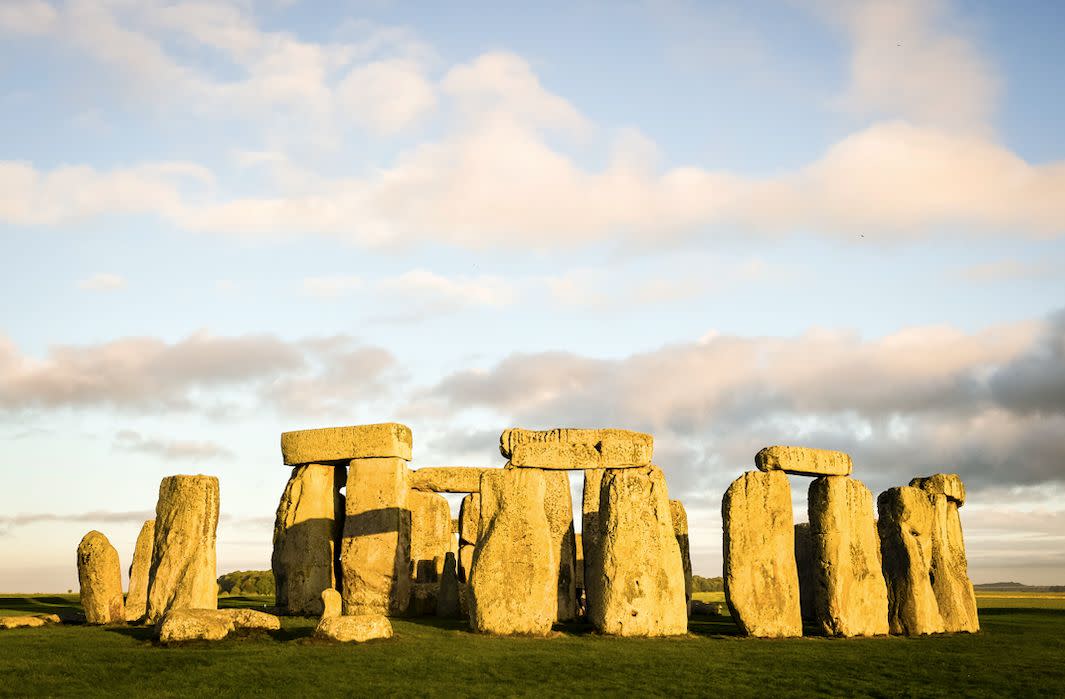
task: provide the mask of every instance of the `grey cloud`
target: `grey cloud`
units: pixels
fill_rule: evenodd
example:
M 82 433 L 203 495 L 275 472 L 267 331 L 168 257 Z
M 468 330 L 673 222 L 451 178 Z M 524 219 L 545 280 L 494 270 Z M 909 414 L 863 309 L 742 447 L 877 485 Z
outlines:
M 230 459 L 234 457 L 234 453 L 221 445 L 208 441 L 190 441 L 162 439 L 157 437 L 146 437 L 135 431 L 129 430 L 120 430 L 115 436 L 113 447 L 118 450 L 159 456 L 167 460 L 201 460 Z
M 991 394 L 998 403 L 1009 410 L 1025 413 L 1065 414 L 1065 309 L 1050 316 L 1040 340 L 1028 352 L 998 369 L 990 380 Z
M 24 513 L 6 516 L 0 516 L 0 535 L 5 534 L 14 528 L 48 522 L 99 524 L 124 523 L 134 523 L 139 524 L 156 516 L 154 510 L 143 510 L 139 511 L 92 511 L 81 513 Z

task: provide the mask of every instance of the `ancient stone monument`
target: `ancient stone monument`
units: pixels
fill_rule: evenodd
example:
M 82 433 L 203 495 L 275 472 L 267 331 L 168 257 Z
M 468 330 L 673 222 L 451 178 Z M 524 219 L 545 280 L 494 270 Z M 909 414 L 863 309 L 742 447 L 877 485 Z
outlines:
M 123 599 L 119 558 L 117 551 L 103 534 L 95 530 L 87 533 L 81 541 L 77 549 L 77 566 L 80 588 L 80 598 L 85 614 L 87 622 L 91 624 L 125 623 L 125 609 Z
M 129 571 L 129 586 L 125 606 L 125 613 L 126 621 L 132 622 L 140 619 L 146 615 L 148 586 L 154 541 L 155 520 L 148 520 L 143 524 L 136 541 L 132 562 Z
M 472 492 L 464 497 L 460 504 L 459 527 L 459 539 L 458 572 L 460 582 L 467 583 L 472 564 L 473 555 L 479 536 L 480 514 L 480 495 L 478 482 L 478 492 Z
M 881 541 L 884 572 L 888 590 L 890 632 L 894 634 L 917 635 L 943 632 L 944 625 L 930 580 L 932 561 L 932 532 L 934 520 L 934 507 L 926 492 L 918 488 L 903 486 L 889 489 L 878 496 L 878 528 Z
M 674 531 L 679 546 L 684 574 L 685 594 L 687 613 L 690 618 L 692 607 L 692 570 L 690 556 L 690 547 L 687 514 L 682 502 L 678 500 L 669 500 Z

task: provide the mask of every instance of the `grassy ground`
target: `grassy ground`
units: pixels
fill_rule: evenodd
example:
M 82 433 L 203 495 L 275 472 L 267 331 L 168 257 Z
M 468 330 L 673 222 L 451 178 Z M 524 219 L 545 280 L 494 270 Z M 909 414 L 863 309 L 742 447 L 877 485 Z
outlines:
M 103 628 L 71 625 L 0 632 L 0 696 L 52 695 L 57 696 L 226 696 L 415 694 L 424 695 L 533 695 L 608 694 L 781 696 L 786 695 L 885 696 L 1064 696 L 1065 690 L 1065 596 L 992 593 L 980 596 L 982 634 L 921 638 L 759 640 L 739 638 L 729 617 L 693 618 L 689 636 L 677 639 L 620 639 L 597 636 L 583 626 L 564 627 L 554 639 L 494 638 L 470 634 L 459 621 L 394 620 L 396 638 L 359 645 L 338 645 L 312 640 L 314 619 L 286 618 L 279 633 L 166 648 L 152 642 L 150 629 L 129 627 Z M 0 596 L 0 613 L 76 612 L 76 595 Z M 221 599 L 222 606 L 262 606 L 269 598 L 233 597 Z M 709 601 L 720 601 L 720 593 L 704 593 Z

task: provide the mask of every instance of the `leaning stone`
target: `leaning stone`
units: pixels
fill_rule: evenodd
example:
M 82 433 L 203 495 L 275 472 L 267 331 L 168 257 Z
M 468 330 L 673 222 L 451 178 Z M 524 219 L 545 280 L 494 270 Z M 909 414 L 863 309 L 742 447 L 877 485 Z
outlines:
M 125 618 L 127 622 L 137 621 L 145 616 L 147 607 L 147 600 L 148 586 L 154 540 L 155 520 L 148 520 L 143 524 L 136 541 L 132 562 L 129 571 L 129 586 L 125 604 Z
M 691 617 L 692 591 L 692 571 L 690 557 L 690 548 L 687 517 L 685 508 L 680 500 L 669 500 L 674 531 L 680 550 L 684 576 L 684 585 L 687 614 Z
M 909 486 L 916 487 L 931 493 L 943 494 L 960 508 L 965 502 L 966 496 L 965 485 L 958 474 L 936 474 L 928 477 L 918 477 L 911 480 Z
M 436 492 L 463 493 L 474 493 L 479 491 L 481 474 L 488 469 L 472 467 L 425 467 L 410 472 L 410 488 L 417 490 Z
M 665 479 L 660 469 L 651 465 L 645 468 L 609 469 L 604 472 L 601 484 L 599 526 L 599 566 L 588 573 L 597 577 L 596 586 L 600 595 L 589 618 L 600 633 L 621 636 L 664 636 L 685 634 L 687 630 L 687 609 L 684 586 L 684 575 L 680 550 L 674 530 Z
M 746 472 L 734 481 L 727 490 L 722 502 L 724 577 L 726 599 L 733 618 L 745 634 L 760 637 L 788 637 L 802 635 L 802 625 L 798 577 L 794 551 L 794 535 L 791 492 L 787 477 L 783 471 Z
M 481 633 L 545 635 L 550 632 L 557 610 L 557 577 L 558 563 L 554 558 L 550 531 L 544 505 L 546 484 L 543 472 L 533 469 L 507 469 L 484 473 L 481 484 L 481 518 L 479 542 L 475 551 L 469 585 L 469 607 L 471 627 Z
M 585 595 L 585 614 L 589 619 L 600 597 L 600 591 L 598 587 L 599 577 L 593 570 L 601 570 L 602 563 L 599 549 L 600 539 L 599 533 L 600 523 L 600 493 L 602 478 L 604 471 L 600 469 L 584 470 L 584 484 L 582 498 L 582 523 L 583 575 Z
M 407 501 L 411 519 L 410 550 L 410 557 L 414 582 L 437 582 L 443 570 L 444 559 L 452 544 L 450 506 L 446 498 L 434 492 L 412 490 L 408 493 Z
M 294 467 L 280 500 L 275 519 L 271 565 L 274 576 L 276 605 L 292 615 L 321 615 L 322 592 L 337 586 L 335 565 L 344 518 L 343 504 L 339 489 L 346 481 L 346 467 L 317 464 L 308 464 Z
M 573 510 L 569 479 L 567 472 L 544 472 L 546 486 L 544 504 L 552 540 L 553 556 L 558 565 L 557 578 L 558 585 L 557 596 L 557 611 L 556 620 L 561 621 L 571 621 L 577 617 L 576 581 L 575 567 L 576 561 Z
M 349 461 L 353 459 L 394 457 L 408 461 L 412 458 L 412 434 L 409 427 L 396 423 L 377 424 L 315 429 L 285 432 L 281 436 L 281 447 L 284 465 L 295 465 L 333 461 Z
M 459 585 L 457 577 L 457 562 L 454 553 L 448 552 L 445 559 L 444 568 L 440 580 L 437 597 L 436 612 L 437 616 L 445 618 L 452 618 L 460 616 L 459 591 Z
M 181 642 L 196 640 L 205 640 L 214 641 L 224 639 L 234 628 L 233 621 L 227 615 L 219 614 L 219 610 L 207 609 L 175 609 L 168 612 L 157 626 L 160 642 L 165 643 Z
M 967 561 L 958 505 L 943 494 L 930 494 L 933 510 L 931 573 L 932 587 L 943 622 L 945 631 L 974 633 L 980 630 L 974 589 L 967 572 Z
M 935 510 L 927 492 L 913 487 L 896 487 L 881 493 L 878 499 L 878 530 L 880 536 L 884 575 L 887 587 L 889 629 L 892 634 L 919 635 L 944 632 L 944 624 L 930 580 L 932 565 L 933 533 Z
M 762 449 L 755 455 L 755 465 L 761 471 L 783 471 L 790 474 L 807 476 L 836 475 L 849 475 L 853 468 L 852 459 L 848 454 L 837 451 L 790 446 L 770 446 Z
M 235 630 L 260 631 L 273 631 L 280 630 L 281 626 L 280 619 L 275 615 L 256 610 L 243 608 L 232 608 L 228 609 L 211 610 L 228 619 Z
M 393 634 L 392 627 L 387 617 L 382 615 L 364 614 L 322 618 L 315 631 L 315 637 L 342 642 L 363 642 L 374 639 L 385 638 L 391 638 Z
M 816 621 L 824 635 L 845 637 L 885 635 L 889 632 L 887 591 L 882 570 L 879 538 L 874 517 L 872 494 L 860 481 L 843 476 L 823 476 L 811 482 L 808 497 L 811 543 L 817 587 L 815 601 Z
M 148 592 L 147 616 L 150 623 L 155 623 L 172 609 L 215 609 L 217 605 L 216 558 L 216 533 L 219 511 L 219 485 L 217 477 L 200 475 L 180 475 L 164 478 L 160 484 Z
M 321 618 L 338 617 L 342 615 L 342 599 L 340 593 L 334 589 L 325 589 L 321 594 L 323 609 Z
M 410 598 L 410 555 L 411 515 L 408 504 L 407 466 L 401 458 L 365 458 L 352 460 L 349 467 L 346 494 L 346 511 L 341 558 L 342 566 L 342 593 L 345 613 L 349 615 L 378 614 L 401 614 L 406 611 Z
M 124 623 L 125 617 L 120 566 L 118 553 L 103 534 L 97 531 L 90 531 L 82 539 L 77 550 L 77 566 L 80 588 L 80 598 L 88 624 Z
M 653 437 L 648 434 L 615 429 L 556 429 L 540 431 L 511 428 L 502 433 L 500 441 L 500 452 L 516 467 L 527 467 L 558 470 L 574 470 L 611 468 L 640 467 L 650 465 L 653 453 Z
M 809 523 L 796 523 L 794 527 L 794 547 L 799 586 L 801 616 L 804 624 L 814 625 L 817 619 L 816 612 L 816 604 L 817 578 Z

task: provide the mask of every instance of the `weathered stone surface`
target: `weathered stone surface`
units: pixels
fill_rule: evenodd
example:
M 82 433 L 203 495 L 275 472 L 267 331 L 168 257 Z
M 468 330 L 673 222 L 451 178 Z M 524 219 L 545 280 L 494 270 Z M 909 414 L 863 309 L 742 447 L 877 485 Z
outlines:
M 642 468 L 609 469 L 604 472 L 601 484 L 599 518 L 599 565 L 586 572 L 590 576 L 596 575 L 599 597 L 591 611 L 590 620 L 601 633 L 622 636 L 663 636 L 685 634 L 687 630 L 687 608 L 684 590 L 684 574 L 679 545 L 674 530 L 665 479 L 660 469 L 650 466 Z
M 932 564 L 932 535 L 935 516 L 934 507 L 927 492 L 913 487 L 896 487 L 881 493 L 878 499 L 878 530 L 880 535 L 884 574 L 887 587 L 889 629 L 892 634 L 917 635 L 944 632 L 944 625 L 929 577 Z
M 284 465 L 295 465 L 367 458 L 381 458 L 394 457 L 409 461 L 412 456 L 412 434 L 409 427 L 396 423 L 377 424 L 314 429 L 285 432 L 281 434 L 281 447 Z
M 931 476 L 913 478 L 908 485 L 916 487 L 931 493 L 943 494 L 960 508 L 965 502 L 966 496 L 965 485 L 958 474 L 935 474 Z
M 569 621 L 575 619 L 577 615 L 576 582 L 576 561 L 574 525 L 572 499 L 568 474 L 563 472 L 544 472 L 546 486 L 544 504 L 552 541 L 553 557 L 557 562 L 557 621 Z
M 482 476 L 480 537 L 474 554 L 468 598 L 471 628 L 482 633 L 545 635 L 550 632 L 557 610 L 557 566 L 544 504 L 546 483 L 543 472 L 533 469 L 508 469 L 486 473 Z
M 342 598 L 339 592 L 334 589 L 327 589 L 322 591 L 321 596 L 323 610 L 321 616 L 323 618 L 338 617 L 342 615 Z
M 143 524 L 136 541 L 132 562 L 129 571 L 129 586 L 125 604 L 125 619 L 130 622 L 137 621 L 145 616 L 147 609 L 147 593 L 154 541 L 155 520 L 148 520 Z
M 235 630 L 274 631 L 281 629 L 280 619 L 275 615 L 253 609 L 236 608 L 230 609 L 211 610 L 228 619 Z
M 583 574 L 585 597 L 585 613 L 590 619 L 593 610 L 597 604 L 600 596 L 599 584 L 600 576 L 592 573 L 592 569 L 601 570 L 602 565 L 599 534 L 600 524 L 600 494 L 602 478 L 604 471 L 600 469 L 584 470 L 584 484 L 582 498 L 582 526 Z
M 480 476 L 488 469 L 473 467 L 425 467 L 410 472 L 410 487 L 416 490 L 436 492 L 463 493 L 477 493 L 480 486 Z
M 95 530 L 87 533 L 80 542 L 77 551 L 77 566 L 80 588 L 80 598 L 85 614 L 87 623 L 98 624 L 123 623 L 125 618 L 120 566 L 118 553 L 103 534 Z
M 803 624 L 814 625 L 817 619 L 815 602 L 817 587 L 817 578 L 809 523 L 796 523 L 794 527 L 794 547 L 800 594 L 800 607 Z
M 810 476 L 833 475 L 848 475 L 852 472 L 853 466 L 851 457 L 846 453 L 835 451 L 792 446 L 770 446 L 762 449 L 755 456 L 756 467 L 762 471 L 783 471 L 790 474 Z
M 451 618 L 460 617 L 459 584 L 457 576 L 457 561 L 454 553 L 448 552 L 445 559 L 444 568 L 440 580 L 437 598 L 436 613 L 438 617 Z
M 219 614 L 219 610 L 203 609 L 190 609 L 186 608 L 169 611 L 157 626 L 160 641 L 164 643 L 180 642 L 196 640 L 223 640 L 234 628 L 232 620 L 225 615 Z
M 0 630 L 6 629 L 42 627 L 52 623 L 58 623 L 59 620 L 57 616 L 54 621 L 50 618 L 36 615 L 20 615 L 16 616 L 0 616 Z
M 452 541 L 450 507 L 446 498 L 434 492 L 412 490 L 408 493 L 407 501 L 411 519 L 410 556 L 412 567 L 412 578 L 414 582 L 437 582 L 443 570 L 445 556 L 451 548 Z
M 733 618 L 746 634 L 761 637 L 780 637 L 801 636 L 802 626 L 797 569 L 794 554 L 794 533 L 790 485 L 784 471 L 746 472 L 734 481 L 727 490 L 722 502 L 724 577 L 726 599 Z
M 871 492 L 860 481 L 844 476 L 822 476 L 811 482 L 808 495 L 811 545 L 817 586 L 814 600 L 816 623 L 826 635 L 843 637 L 885 635 L 889 632 L 887 591 L 882 571 L 879 536 L 877 532 Z
M 681 500 L 670 500 L 670 508 L 674 532 L 679 546 L 684 575 L 684 586 L 687 614 L 691 617 L 692 601 L 692 571 L 690 557 L 690 546 L 686 511 Z
M 147 618 L 152 623 L 159 621 L 167 612 L 177 609 L 213 609 L 217 608 L 216 533 L 219 511 L 219 486 L 217 477 L 201 475 L 178 475 L 162 479 L 157 505 L 151 569 L 149 575 Z
M 366 614 L 321 618 L 315 632 L 315 637 L 342 642 L 363 642 L 374 639 L 391 638 L 394 633 L 388 618 L 382 615 Z
M 479 537 L 480 517 L 480 493 L 471 493 L 464 497 L 460 503 L 459 526 L 459 540 L 461 544 L 476 544 Z
M 341 557 L 342 565 L 342 594 L 345 615 L 384 614 L 403 614 L 410 600 L 410 556 L 411 514 L 407 503 L 409 493 L 406 462 L 398 458 L 367 458 L 352 460 L 349 465 L 346 492 L 346 513 Z
M 346 467 L 317 464 L 308 464 L 294 467 L 280 500 L 275 519 L 271 565 L 274 574 L 276 605 L 291 614 L 318 615 L 322 613 L 322 591 L 336 587 L 336 562 L 344 518 L 343 499 L 338 490 L 346 481 Z
M 500 452 L 516 467 L 571 470 L 635 467 L 647 466 L 651 463 L 653 452 L 653 437 L 648 434 L 616 429 L 556 429 L 540 431 L 511 428 L 502 433 L 500 441 Z
M 967 572 L 967 561 L 958 505 L 947 496 L 939 493 L 930 493 L 933 510 L 931 572 L 932 587 L 946 632 L 979 632 L 979 621 L 974 590 Z
M 459 577 L 461 582 L 466 583 L 469 579 L 469 575 L 472 570 L 472 564 L 476 546 L 475 544 L 462 544 L 459 549 L 459 554 L 458 558 L 459 564 Z

